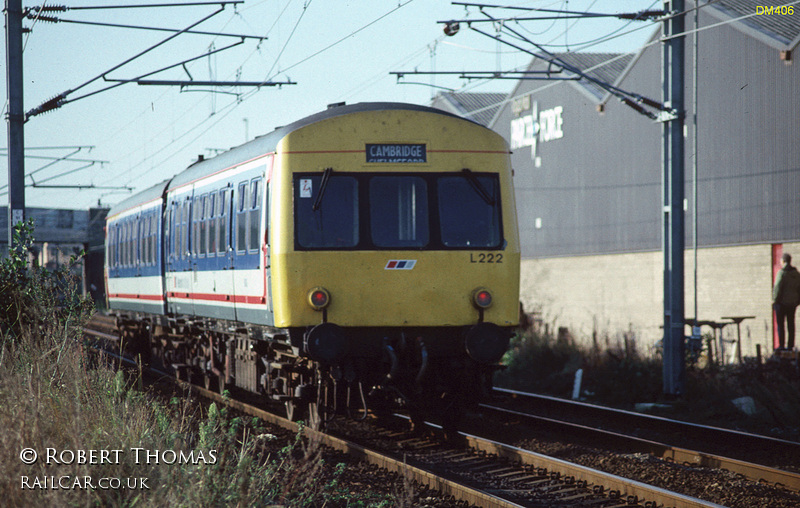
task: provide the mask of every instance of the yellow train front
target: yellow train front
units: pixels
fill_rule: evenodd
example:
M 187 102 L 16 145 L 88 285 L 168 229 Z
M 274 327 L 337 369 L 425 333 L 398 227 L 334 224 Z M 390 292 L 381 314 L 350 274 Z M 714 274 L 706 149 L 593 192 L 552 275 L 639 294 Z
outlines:
M 296 385 L 292 393 L 327 410 L 362 415 L 400 402 L 414 414 L 437 415 L 447 425 L 483 392 L 506 348 L 519 314 L 519 242 L 508 148 L 502 137 L 481 125 L 434 109 L 405 105 L 346 105 L 286 134 L 277 144 L 271 166 L 267 239 L 273 327 L 286 330 L 294 350 L 316 362 L 315 391 L 309 386 L 307 372 L 299 369 L 296 375 L 281 374 L 276 390 L 287 393 L 287 384 Z

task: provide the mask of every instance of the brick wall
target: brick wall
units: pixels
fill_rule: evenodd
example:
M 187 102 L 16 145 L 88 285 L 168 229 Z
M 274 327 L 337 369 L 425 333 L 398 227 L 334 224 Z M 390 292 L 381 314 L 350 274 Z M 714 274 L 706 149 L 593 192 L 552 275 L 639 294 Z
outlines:
M 661 252 L 637 253 L 522 260 L 521 299 L 526 311 L 536 311 L 539 317 L 552 328 L 568 327 L 570 334 L 579 342 L 590 344 L 594 334 L 601 346 L 621 343 L 623 336 L 634 337 L 639 351 L 648 354 L 662 337 L 663 313 L 663 256 Z M 771 267 L 771 246 L 767 244 L 699 249 L 698 254 L 698 317 L 702 320 L 724 321 L 723 316 L 756 316 L 741 323 L 742 351 L 745 356 L 755 356 L 756 344 L 761 344 L 764 355 L 772 352 Z M 694 317 L 694 253 L 690 249 L 685 255 L 685 317 Z M 791 253 L 800 263 L 800 243 L 787 243 L 782 251 Z M 736 339 L 736 325 L 729 325 L 723 329 L 723 337 Z M 703 327 L 703 334 L 712 330 L 708 327 Z

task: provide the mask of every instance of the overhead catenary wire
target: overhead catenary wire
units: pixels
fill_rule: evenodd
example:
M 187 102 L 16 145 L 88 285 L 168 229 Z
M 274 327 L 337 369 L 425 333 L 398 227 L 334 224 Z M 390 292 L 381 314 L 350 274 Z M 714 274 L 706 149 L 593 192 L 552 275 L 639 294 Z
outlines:
M 645 29 L 652 25 L 651 22 L 648 26 L 638 27 L 627 32 L 613 36 L 607 37 L 601 39 L 596 43 L 605 42 L 614 38 L 620 37 L 639 30 Z M 330 47 L 330 46 L 319 51 L 300 61 L 292 65 L 291 68 L 298 65 L 319 54 Z M 606 62 L 597 65 L 592 67 L 589 71 L 599 68 L 616 60 L 625 55 L 621 55 L 621 56 L 613 58 Z M 475 81 L 462 86 L 462 90 L 466 88 L 473 88 L 484 85 Z M 240 101 L 233 105 L 235 106 L 248 99 L 252 95 L 248 94 L 245 94 Z M 197 126 L 191 129 L 177 139 L 179 139 L 196 130 Z M 216 125 L 220 121 L 217 119 L 213 124 L 206 129 L 206 131 Z M 540 87 L 536 90 L 551 86 L 551 85 L 545 85 L 542 87 Z M 701 8 L 708 4 L 701 4 L 700 6 L 694 8 Z M 292 2 L 287 2 L 285 9 L 284 7 L 284 13 L 288 5 Z M 483 108 L 485 110 L 494 106 L 488 106 Z M 588 45 L 581 49 L 585 49 L 592 46 Z M 155 154 L 151 154 L 148 158 L 152 158 Z M 163 152 L 163 150 L 159 150 L 156 154 Z M 230 111 L 223 114 L 226 115 L 230 113 Z M 506 101 L 511 100 L 509 97 Z M 340 39 L 341 41 L 347 37 Z M 650 44 L 654 44 L 658 42 L 654 42 Z M 486 81 L 491 82 L 491 79 Z M 200 138 L 197 136 L 195 139 Z M 142 165 L 140 163 L 136 165 Z M 142 163 L 146 161 L 145 159 Z
M 82 89 L 112 72 L 119 69 L 127 64 L 174 39 L 186 31 L 191 29 L 223 11 L 224 7 L 221 8 L 206 16 L 182 30 L 170 36 L 118 64 L 98 75 L 73 88 L 59 94 L 26 113 L 26 118 L 28 118 L 59 107 L 69 102 L 73 102 L 122 85 L 124 83 L 118 83 L 96 91 L 90 92 L 76 98 L 68 99 L 68 96 Z
M 736 17 L 711 25 L 689 30 L 674 34 L 671 38 L 688 35 L 711 28 L 715 28 L 747 19 L 756 15 L 755 11 L 754 13 L 744 15 Z M 661 21 L 652 21 L 647 25 L 635 28 L 623 33 L 606 38 L 602 38 L 595 43 L 579 48 L 586 49 L 594 45 L 644 29 L 651 28 Z M 684 10 L 679 13 L 670 13 L 664 17 L 669 18 L 685 14 L 708 7 L 721 0 L 710 0 L 704 3 L 696 2 L 695 6 Z M 509 96 L 500 102 L 488 105 L 471 112 L 474 115 L 494 108 L 513 101 L 516 97 Z M 585 70 L 585 72 L 590 72 L 612 63 L 622 58 L 626 58 L 626 54 L 620 54 Z M 555 81 L 536 88 L 525 93 L 536 93 L 545 89 L 561 84 L 561 81 Z M 652 46 L 660 44 L 666 39 L 662 37 L 643 45 L 638 51 L 640 52 Z M 800 0 L 795 0 L 781 6 L 792 6 L 800 3 Z M 487 82 L 493 81 L 493 78 L 487 78 Z M 475 82 L 470 84 L 475 87 Z
M 409 4 L 416 0 L 407 0 L 394 8 L 381 15 L 345 36 L 337 40 L 286 68 L 283 69 L 279 72 L 283 73 L 304 63 L 316 57 L 341 43 L 341 42 L 371 26 Z M 214 116 L 214 122 L 206 126 L 204 130 L 185 144 L 174 150 L 172 154 L 163 159 L 168 160 L 176 154 L 183 150 L 215 126 L 242 104 L 256 94 L 256 89 L 243 93 L 241 97 L 235 101 L 223 107 L 223 109 Z M 213 117 L 208 117 L 200 124 L 195 125 L 176 139 L 182 139 L 201 127 Z M 139 178 L 150 173 L 161 165 L 157 164 L 150 169 L 139 175 Z M 161 153 L 168 148 L 175 148 L 170 143 L 155 153 Z M 135 166 L 137 167 L 147 161 L 142 161 Z M 152 158 L 151 154 L 148 158 Z M 274 77 L 274 75 L 267 77 Z
M 179 135 L 184 131 L 178 131 L 177 139 L 174 135 L 171 139 L 176 139 L 180 142 L 186 140 L 194 134 L 197 134 L 201 129 L 205 129 L 206 132 L 218 124 L 218 118 L 222 115 L 229 115 L 232 111 L 227 108 L 223 108 L 214 118 L 210 117 L 203 120 L 200 125 L 192 128 L 188 134 L 188 136 L 183 136 Z M 175 155 L 179 152 L 175 150 L 177 143 L 171 146 L 167 146 L 163 151 L 159 151 L 155 157 L 152 157 L 152 151 L 148 159 L 143 162 L 145 163 L 149 161 L 161 160 L 161 156 L 170 155 L 167 159 Z M 493 81 L 487 80 L 484 82 L 479 82 L 479 80 L 475 80 L 465 84 L 458 90 L 467 90 L 485 86 Z M 249 99 L 253 94 L 247 93 L 241 97 L 241 101 Z M 241 102 L 232 102 L 231 107 L 235 110 Z M 176 124 L 171 124 L 165 127 L 165 129 L 175 128 Z M 648 26 L 644 26 L 640 28 L 636 28 L 635 30 L 647 29 L 650 25 L 648 22 Z M 605 40 L 609 40 L 615 38 L 609 34 L 608 39 L 602 39 Z M 296 62 L 291 65 L 298 65 L 303 62 Z M 287 8 L 290 7 L 290 2 L 286 3 Z M 593 46 L 588 46 L 582 49 L 587 49 Z M 578 47 L 570 44 L 571 47 Z M 255 55 L 255 50 L 252 54 L 250 55 Z M 569 38 L 573 40 L 574 36 Z M 656 44 L 659 42 L 655 41 L 653 42 Z M 161 140 L 156 140 L 160 143 L 161 143 Z M 156 169 L 158 168 L 158 164 L 156 164 Z M 200 99 L 201 101 L 208 99 Z M 151 143 L 153 139 L 151 136 Z M 702 7 L 705 4 L 701 4 Z M 621 36 L 626 34 L 620 34 Z M 165 92 L 166 94 L 170 92 Z
M 157 139 L 161 139 L 164 133 L 171 129 L 183 118 L 193 113 L 194 109 L 206 99 L 201 97 L 192 107 L 185 108 L 180 116 L 157 131 L 151 136 L 141 145 L 133 148 L 128 152 L 120 156 L 121 159 L 125 159 Z M 150 107 L 145 109 L 104 141 L 107 142 L 124 132 L 129 127 L 138 123 L 140 118 L 152 112 L 152 102 Z M 285 13 L 288 7 L 294 0 L 288 0 L 284 8 L 267 31 L 263 34 L 266 40 L 272 33 L 272 31 L 280 19 Z M 115 178 L 129 173 L 134 169 L 149 160 L 149 156 L 142 161 L 134 166 L 130 167 Z M 238 67 L 242 67 L 258 50 L 258 45 Z M 225 28 L 230 23 L 232 18 L 237 16 L 241 17 L 241 11 L 237 10 L 225 24 Z M 171 92 L 166 89 L 154 102 L 160 101 Z M 265 1 L 255 5 L 267 3 Z

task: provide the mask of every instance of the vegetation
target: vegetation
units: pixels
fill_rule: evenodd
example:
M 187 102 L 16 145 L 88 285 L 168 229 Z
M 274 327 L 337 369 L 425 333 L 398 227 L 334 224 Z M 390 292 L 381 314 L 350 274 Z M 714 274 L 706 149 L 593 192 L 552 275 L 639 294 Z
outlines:
M 32 244 L 30 223 L 16 229 L 18 246 L 0 266 L 0 407 L 0 478 L 0 498 L 4 506 L 301 506 L 390 506 L 389 496 L 367 491 L 353 493 L 341 483 L 344 465 L 328 465 L 323 458 L 320 447 L 307 442 L 300 433 L 287 443 L 267 433 L 257 420 L 233 417 L 213 404 L 205 414 L 185 398 L 175 398 L 166 403 L 133 387 L 123 373 L 90 356 L 81 343 L 81 330 L 91 314 L 92 303 L 79 294 L 68 266 L 54 273 L 28 264 L 26 248 Z
M 636 347 L 634 339 L 625 336 L 616 344 L 607 344 L 601 348 L 596 339 L 591 347 L 578 346 L 566 333 L 557 338 L 545 330 L 527 329 L 514 338 L 503 363 L 508 367 L 496 375 L 495 384 L 502 387 L 547 394 L 567 398 L 572 396 L 576 371 L 583 369 L 580 398 L 589 402 L 629 409 L 641 403 L 658 403 L 649 409 L 665 416 L 719 426 L 733 426 L 748 431 L 768 433 L 789 439 L 800 440 L 800 376 L 797 363 L 771 359 L 760 365 L 755 359 L 745 359 L 744 364 L 721 366 L 687 361 L 686 374 L 687 394 L 678 400 L 664 400 L 662 383 L 662 366 L 660 354 L 644 355 Z M 733 401 L 743 397 L 753 398 L 756 412 L 750 416 L 738 409 Z

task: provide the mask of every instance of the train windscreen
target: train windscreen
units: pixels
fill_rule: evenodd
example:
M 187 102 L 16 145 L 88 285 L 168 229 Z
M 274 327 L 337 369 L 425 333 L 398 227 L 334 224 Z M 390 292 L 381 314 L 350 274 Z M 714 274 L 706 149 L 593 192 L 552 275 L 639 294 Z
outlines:
M 497 174 L 471 172 L 427 174 L 380 174 L 335 172 L 327 170 L 323 173 L 296 174 L 294 179 L 295 245 L 298 250 L 332 249 L 355 250 L 421 249 L 432 250 L 467 249 L 501 249 L 503 244 L 499 178 Z

